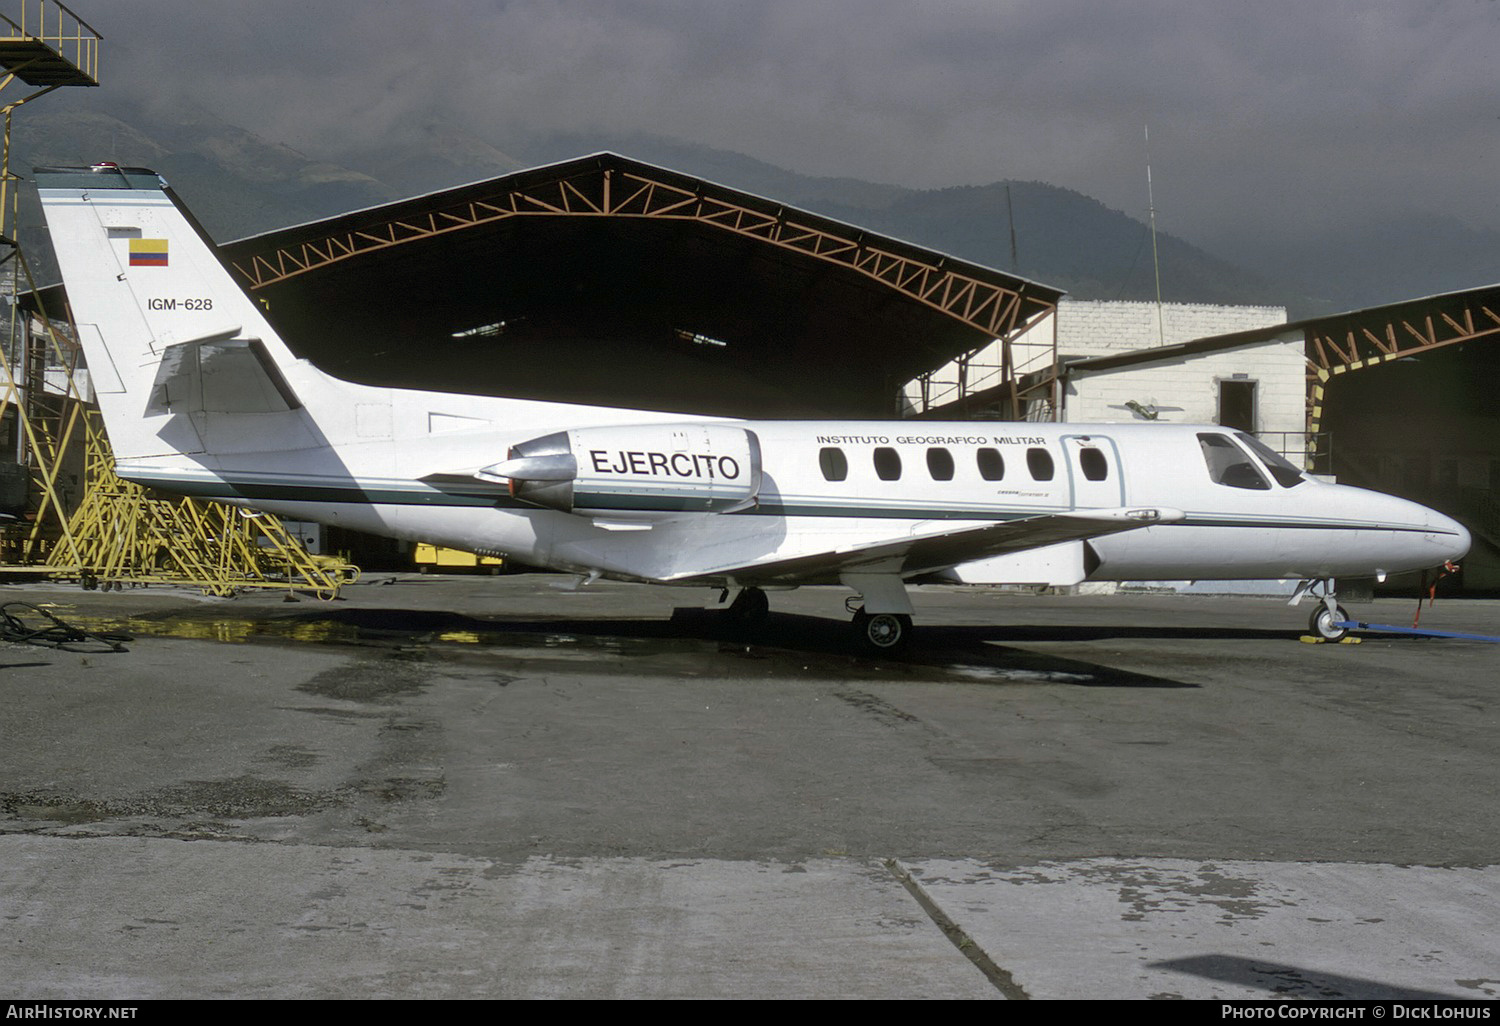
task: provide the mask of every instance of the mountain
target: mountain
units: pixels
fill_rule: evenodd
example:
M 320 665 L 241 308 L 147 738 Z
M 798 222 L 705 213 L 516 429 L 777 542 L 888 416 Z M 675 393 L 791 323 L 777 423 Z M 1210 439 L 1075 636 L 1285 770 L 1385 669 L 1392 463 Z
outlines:
M 833 206 L 862 211 L 885 208 L 915 190 L 844 177 L 816 177 L 799 174 L 739 153 L 648 135 L 589 135 L 562 134 L 526 141 L 526 151 L 534 164 L 552 163 L 592 152 L 611 151 L 706 180 L 830 216 Z
M 440 120 L 433 120 L 412 128 L 409 141 L 393 148 L 385 139 L 378 145 L 341 153 L 337 157 L 343 165 L 370 169 L 381 181 L 405 196 L 419 195 L 510 173 L 533 165 L 534 161 L 524 162 L 480 139 L 459 126 Z
M 154 168 L 184 197 L 211 236 L 223 240 L 390 201 L 404 194 L 367 174 L 342 165 L 313 159 L 286 146 L 272 143 L 203 111 L 176 111 L 171 119 L 119 104 L 85 103 L 68 93 L 22 109 L 14 119 L 12 169 L 25 177 L 33 166 L 87 164 L 104 160 Z M 48 240 L 34 192 L 22 189 L 18 234 L 40 281 L 56 280 Z
M 862 224 L 975 261 L 1063 287 L 1078 299 L 1154 300 L 1155 280 L 1149 227 L 1080 193 L 1037 182 L 1022 181 L 909 193 L 885 209 L 865 211 Z M 1284 305 L 1303 298 L 1295 286 L 1271 283 L 1168 234 L 1158 234 L 1163 300 L 1170 302 L 1266 305 Z M 1014 251 L 1009 238 L 1012 222 L 1015 236 Z
M 61 95 L 22 109 L 15 117 L 12 167 L 23 173 L 33 164 L 79 164 L 105 159 L 155 168 L 184 196 L 213 238 L 227 240 L 598 151 L 610 150 L 851 223 L 1067 290 L 1079 299 L 1153 300 L 1156 292 L 1151 235 L 1147 225 L 1080 193 L 1030 180 L 925 191 L 850 178 L 804 176 L 740 154 L 652 136 L 564 135 L 516 140 L 502 148 L 456 125 L 435 120 L 373 146 L 315 157 L 265 139 L 201 109 L 163 113 L 94 95 Z M 1394 224 L 1369 226 L 1366 239 L 1337 238 L 1294 252 L 1237 253 L 1232 262 L 1165 233 L 1156 238 L 1164 301 L 1287 306 L 1294 317 L 1412 297 L 1421 289 L 1439 291 L 1481 283 L 1499 248 L 1494 237 L 1455 225 L 1429 230 Z M 48 269 L 45 235 L 34 199 L 23 199 L 21 237 L 36 264 Z M 1318 281 L 1322 297 L 1314 296 L 1302 281 Z M 1432 270 L 1426 277 L 1412 270 L 1416 262 Z M 1267 273 L 1245 270 L 1246 258 Z M 1456 264 L 1473 272 L 1455 277 Z
M 366 173 L 333 163 L 312 159 L 289 147 L 266 141 L 203 110 L 176 111 L 167 119 L 142 109 L 117 104 L 84 103 L 70 95 L 26 108 L 14 119 L 12 168 L 24 174 L 32 165 L 93 163 L 102 160 L 154 168 L 190 201 L 196 215 L 217 238 L 264 230 L 398 198 L 401 193 Z
M 1062 288 L 1075 298 L 1101 300 L 1154 300 L 1156 296 L 1149 226 L 1080 193 L 1039 182 L 1003 181 L 984 186 L 918 190 L 851 179 L 803 176 L 742 155 L 649 136 L 560 136 L 534 143 L 528 152 L 541 164 L 605 148 L 755 194 L 770 197 L 970 261 Z M 1301 284 L 1255 274 L 1170 235 L 1157 234 L 1164 302 L 1289 306 L 1295 315 L 1321 306 Z M 1013 261 L 1010 234 L 1013 221 L 1016 240 Z

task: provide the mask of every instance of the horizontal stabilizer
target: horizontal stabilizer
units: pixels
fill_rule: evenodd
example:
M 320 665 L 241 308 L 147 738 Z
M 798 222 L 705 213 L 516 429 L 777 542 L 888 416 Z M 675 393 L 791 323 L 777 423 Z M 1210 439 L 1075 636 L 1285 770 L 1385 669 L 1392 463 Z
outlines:
M 221 413 L 260 413 L 283 412 L 299 408 L 301 404 L 258 339 L 224 339 L 216 340 L 194 340 L 165 347 L 157 369 L 146 411 L 150 414 Z

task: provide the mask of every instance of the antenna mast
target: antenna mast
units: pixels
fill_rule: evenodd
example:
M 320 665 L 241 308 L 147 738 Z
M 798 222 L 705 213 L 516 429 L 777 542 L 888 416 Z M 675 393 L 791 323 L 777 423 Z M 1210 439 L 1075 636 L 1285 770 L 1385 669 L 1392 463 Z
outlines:
M 1011 258 L 1011 270 L 1013 274 L 1019 274 L 1018 253 L 1010 184 L 1008 181 L 1005 185 L 1005 191 L 1009 229 L 1010 252 Z
M 1158 327 L 1159 343 L 1165 345 L 1162 307 L 1160 267 L 1157 244 L 1156 215 L 1152 183 L 1151 162 L 1149 143 L 1149 123 L 1145 127 L 1146 163 L 1146 173 L 1148 189 L 1148 211 L 1153 253 L 1153 261 L 1158 319 Z

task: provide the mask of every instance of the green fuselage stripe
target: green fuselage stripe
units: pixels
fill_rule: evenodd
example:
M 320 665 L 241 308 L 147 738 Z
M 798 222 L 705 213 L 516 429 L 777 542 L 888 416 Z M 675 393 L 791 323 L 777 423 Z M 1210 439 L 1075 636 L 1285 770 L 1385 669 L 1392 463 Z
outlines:
M 444 487 L 408 486 L 392 483 L 310 479 L 305 482 L 136 474 L 129 477 L 146 486 L 205 499 L 376 505 L 426 506 L 535 510 L 541 507 L 512 498 L 506 486 L 484 482 Z M 992 509 L 915 506 L 886 507 L 878 505 L 812 501 L 791 503 L 767 502 L 728 515 L 934 520 L 1008 521 L 1070 512 L 1071 508 L 1058 506 Z M 1163 526 L 1217 527 L 1249 529 L 1376 530 L 1422 533 L 1443 533 L 1425 525 L 1399 525 L 1341 521 L 1199 513 Z M 680 512 L 708 510 L 707 501 L 676 498 L 655 502 L 642 496 L 578 495 L 578 508 L 608 512 Z

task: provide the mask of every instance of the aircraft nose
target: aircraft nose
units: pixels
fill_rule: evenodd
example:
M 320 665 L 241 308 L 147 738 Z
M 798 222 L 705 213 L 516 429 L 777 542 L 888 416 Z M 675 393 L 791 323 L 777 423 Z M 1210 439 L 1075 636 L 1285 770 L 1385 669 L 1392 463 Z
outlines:
M 1457 561 L 1467 554 L 1471 546 L 1471 534 L 1465 526 L 1456 520 L 1442 513 L 1429 509 L 1427 520 L 1429 536 L 1440 548 L 1446 561 Z

